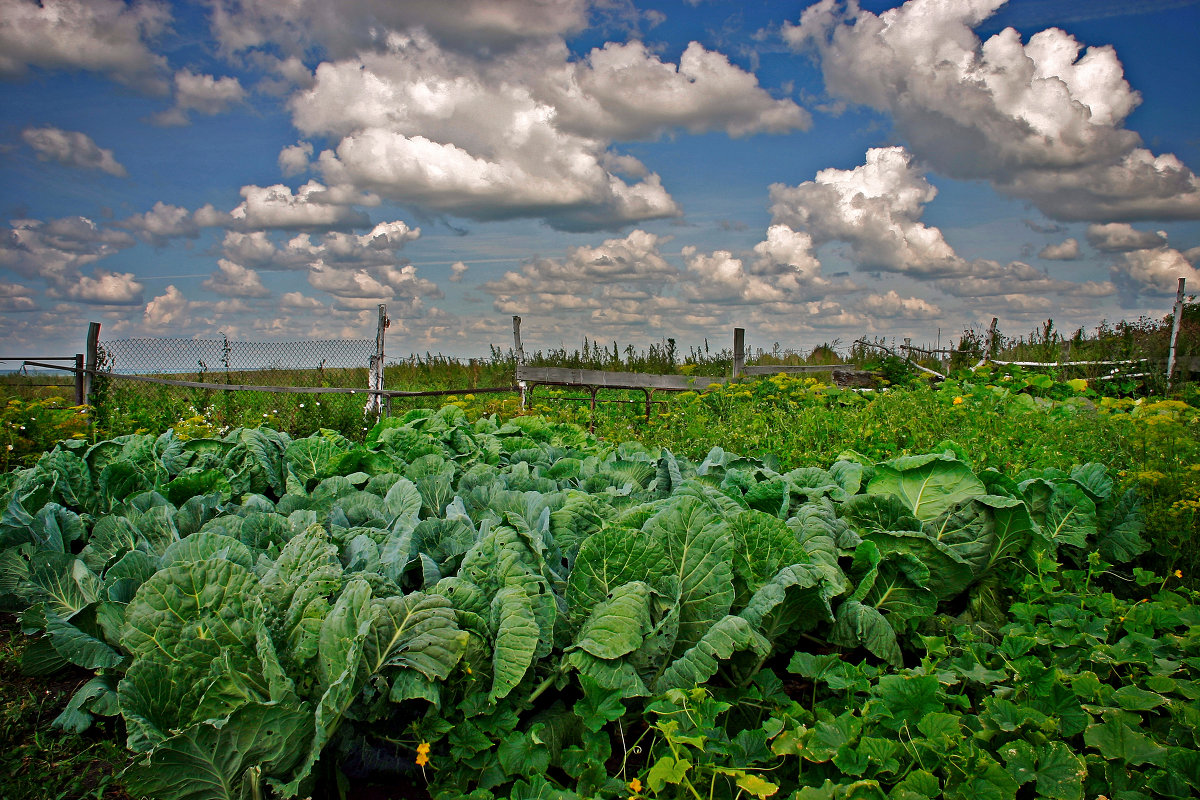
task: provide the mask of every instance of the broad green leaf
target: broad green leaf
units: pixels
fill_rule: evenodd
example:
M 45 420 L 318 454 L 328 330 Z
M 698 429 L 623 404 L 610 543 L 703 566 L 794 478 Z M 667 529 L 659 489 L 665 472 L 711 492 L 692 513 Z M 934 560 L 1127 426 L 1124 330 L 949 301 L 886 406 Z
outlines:
M 656 761 L 647 774 L 647 785 L 655 792 L 661 792 L 666 785 L 677 785 L 683 781 L 687 773 L 692 767 L 691 763 L 684 759 L 679 759 L 669 756 L 663 756 Z
M 639 581 L 628 583 L 616 588 L 609 599 L 597 604 L 584 623 L 574 645 L 599 659 L 617 659 L 632 652 L 642 645 L 644 636 L 651 626 L 650 611 L 650 597 L 652 590 L 648 584 Z
M 497 593 L 492 603 L 492 622 L 495 633 L 493 660 L 493 682 L 488 698 L 493 702 L 507 696 L 521 681 L 531 664 L 538 644 L 540 631 L 530 599 L 522 586 L 509 586 Z
M 249 549 L 239 540 L 222 534 L 200 531 L 169 545 L 163 554 L 159 568 L 166 568 L 174 565 L 211 559 L 223 559 L 232 561 L 248 569 L 253 568 L 254 558 Z
M 850 497 L 838 507 L 838 515 L 850 523 L 862 536 L 874 531 L 921 531 L 921 523 L 913 515 L 908 505 L 898 496 L 891 494 L 863 494 Z
M 1088 774 L 1084 760 L 1073 753 L 1069 746 L 1062 742 L 1051 742 L 1036 748 L 1024 740 L 1016 740 L 1000 747 L 1000 755 L 1005 758 L 1009 775 L 1020 785 L 1033 781 L 1039 796 L 1055 800 L 1081 800 L 1083 793 L 1083 779 Z
M 677 658 L 700 640 L 730 609 L 734 594 L 731 564 L 731 543 L 725 523 L 716 517 L 703 501 L 694 497 L 684 497 L 661 511 L 646 522 L 643 529 L 649 536 L 664 543 L 673 575 L 679 580 L 679 631 L 673 652 Z
M 254 638 L 253 621 L 242 611 L 262 596 L 259 582 L 252 572 L 232 561 L 215 559 L 207 561 L 181 563 L 159 571 L 141 587 L 127 609 L 125 626 L 122 631 L 122 646 L 134 657 L 156 652 L 171 660 L 175 644 L 190 631 L 221 645 L 239 643 L 252 650 Z
M 79 614 L 69 622 L 48 608 L 45 615 L 46 621 L 46 633 L 54 647 L 64 659 L 75 665 L 91 670 L 115 667 L 123 660 L 124 655 L 105 643 L 94 622 L 90 626 L 84 618 L 94 614 Z
M 96 522 L 86 545 L 80 555 L 85 564 L 99 575 L 109 563 L 124 553 L 137 547 L 140 533 L 126 517 L 114 514 L 102 517 Z
M 164 800 L 248 800 L 262 796 L 267 776 L 284 777 L 302 746 L 311 722 L 311 714 L 301 709 L 255 704 L 242 707 L 221 727 L 203 723 L 191 727 L 162 742 L 148 757 L 127 769 L 122 778 L 131 794 Z
M 609 527 L 585 539 L 580 547 L 574 566 L 568 578 L 566 597 L 569 618 L 573 627 L 577 626 L 618 587 L 634 581 L 642 581 L 654 587 L 663 588 L 663 580 L 670 570 L 665 549 L 661 543 L 640 532 L 620 527 Z
M 655 692 L 661 693 L 673 688 L 689 689 L 705 682 L 715 674 L 721 661 L 728 659 L 735 652 L 748 649 L 763 658 L 769 653 L 770 645 L 743 617 L 727 616 L 710 627 L 697 643 L 667 667 L 656 680 L 653 688 Z
M 877 465 L 874 477 L 869 481 L 866 492 L 870 494 L 893 494 L 902 500 L 914 517 L 923 522 L 939 517 L 954 505 L 973 497 L 986 494 L 985 487 L 968 466 L 952 455 L 940 454 L 929 454 L 916 456 L 905 456 Z
M 1095 748 L 1107 759 L 1118 759 L 1128 766 L 1135 766 L 1147 763 L 1162 764 L 1167 753 L 1166 749 L 1145 735 L 1134 730 L 1119 719 L 1111 719 L 1090 726 L 1084 733 L 1084 740 L 1091 747 Z
M 417 592 L 401 597 L 374 599 L 375 617 L 364 644 L 364 665 L 367 676 L 379 673 L 386 667 L 397 667 L 418 672 L 428 679 L 444 681 L 458 663 L 466 648 L 468 633 L 459 629 L 453 607 L 448 599 L 437 595 L 427 595 Z
M 1129 489 L 1102 515 L 1097 536 L 1097 541 L 1101 556 L 1112 563 L 1123 564 L 1131 561 L 1150 548 L 1142 537 L 1145 527 L 1145 519 L 1142 510 L 1142 500 L 1134 489 Z
M 809 562 L 808 556 L 792 532 L 782 520 L 760 511 L 751 510 L 738 513 L 730 523 L 729 534 L 733 544 L 733 570 L 742 601 L 772 579 L 783 567 Z
M 112 679 L 104 676 L 97 676 L 84 683 L 75 693 L 65 708 L 52 722 L 52 727 L 74 734 L 82 733 L 90 727 L 95 715 L 111 716 L 119 711 L 115 700 L 116 694 Z
M 895 666 L 901 665 L 903 660 L 893 628 L 878 610 L 854 600 L 847 600 L 837 608 L 835 623 L 829 634 L 830 641 L 844 647 L 852 647 L 863 646 L 876 656 Z
M 1086 546 L 1088 538 L 1096 533 L 1096 505 L 1076 483 L 1068 481 L 1053 483 L 1044 479 L 1031 479 L 1021 483 L 1020 487 L 1033 519 L 1040 527 L 1042 536 L 1056 546 L 1067 545 L 1082 548 Z

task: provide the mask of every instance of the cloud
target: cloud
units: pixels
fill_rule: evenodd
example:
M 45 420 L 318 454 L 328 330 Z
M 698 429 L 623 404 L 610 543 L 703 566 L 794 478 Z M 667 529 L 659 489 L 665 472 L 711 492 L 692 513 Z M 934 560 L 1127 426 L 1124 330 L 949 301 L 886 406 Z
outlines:
M 912 156 L 901 147 L 872 148 L 867 152 L 865 164 L 850 170 L 827 169 L 819 171 L 814 179 L 793 187 L 777 184 L 770 186 L 772 222 L 809 234 L 816 245 L 832 241 L 849 242 L 856 265 L 862 270 L 899 272 L 917 277 L 937 277 L 965 273 L 970 268 L 944 239 L 941 232 L 920 222 L 926 204 L 933 200 L 937 191 L 912 164 Z
M 284 311 L 301 311 L 316 312 L 325 308 L 325 304 L 315 298 L 304 295 L 300 292 L 289 292 L 282 295 L 280 306 Z
M 231 297 L 265 297 L 270 295 L 270 291 L 262 283 L 259 274 L 255 271 L 223 258 L 218 260 L 218 269 L 211 274 L 209 278 L 202 283 L 203 287 L 219 294 Z
M 26 278 L 40 278 L 57 287 L 64 287 L 78 279 L 82 268 L 134 245 L 135 241 L 129 234 L 99 227 L 90 219 L 78 215 L 48 221 L 30 220 L 15 220 L 10 223 L 10 232 L 0 243 L 0 266 Z
M 338 4 L 335 12 L 324 0 L 295 0 L 284 5 L 274 0 L 213 0 L 211 21 L 214 35 L 227 51 L 236 52 L 273 45 L 294 56 L 317 50 L 335 59 L 387 44 L 386 31 L 421 27 L 442 41 L 461 49 L 504 50 L 524 41 L 558 36 L 582 30 L 587 22 L 588 0 L 510 0 L 500 3 L 490 0 L 463 0 L 452 3 L 419 0 L 415 2 L 395 2 L 391 0 L 347 0 Z
M 308 142 L 297 142 L 296 145 L 285 147 L 278 156 L 278 162 L 282 173 L 286 176 L 291 176 L 302 173 L 308 170 L 314 150 L 313 145 Z
M 649 219 L 677 216 L 680 210 L 657 177 L 635 159 L 614 154 L 604 138 L 563 128 L 558 123 L 560 111 L 546 95 L 548 82 L 562 96 L 568 70 L 568 50 L 562 41 L 534 44 L 510 55 L 484 60 L 444 49 L 426 33 L 392 34 L 389 53 L 365 53 L 356 58 L 320 64 L 312 89 L 296 93 L 290 101 L 294 124 L 304 135 L 333 137 L 338 143 L 318 156 L 315 166 L 329 183 L 354 185 L 399 202 L 420 204 L 432 210 L 483 220 L 539 216 L 562 230 L 598 230 Z
M 40 128 L 28 128 L 21 132 L 22 138 L 36 153 L 39 161 L 54 161 L 67 166 L 83 169 L 96 169 L 117 177 L 127 177 L 127 170 L 115 158 L 112 150 L 100 148 L 90 137 L 83 133 L 63 130 L 50 126 Z
M 1039 252 L 1039 257 L 1048 260 L 1076 260 L 1080 258 L 1080 251 L 1078 239 L 1073 238 L 1069 238 L 1060 243 L 1048 245 Z
M 682 249 L 687 271 L 687 278 L 683 285 L 682 296 L 689 301 L 714 303 L 747 304 L 778 302 L 785 299 L 786 293 L 770 281 L 747 272 L 741 260 L 728 251 L 718 250 L 708 255 L 697 252 L 696 248 L 689 246 Z
M 450 282 L 455 283 L 461 282 L 465 274 L 469 269 L 468 265 L 467 265 L 461 261 L 458 261 L 451 265 L 451 274 L 448 279 Z
M 105 270 L 96 270 L 94 276 L 82 275 L 78 276 L 71 282 L 50 291 L 51 296 L 62 297 L 88 304 L 115 305 L 140 305 L 143 301 L 144 284 L 138 281 L 132 273 L 116 273 Z
M 1044 294 L 1074 291 L 1078 284 L 1053 278 L 1045 271 L 1022 262 L 1015 261 L 1005 265 L 989 260 L 981 259 L 971 263 L 971 274 L 938 280 L 934 283 L 938 289 L 958 298 L 991 298 L 1020 293 L 1040 293 Z
M 342 298 L 356 298 L 369 300 L 373 302 L 382 302 L 392 297 L 394 293 L 391 287 L 381 282 L 365 270 L 344 271 L 330 269 L 317 266 L 308 272 L 308 281 L 313 287 Z
M 483 283 L 483 290 L 494 298 L 494 308 L 505 313 L 524 313 L 550 305 L 558 308 L 589 309 L 601 307 L 600 294 L 620 294 L 640 298 L 649 297 L 653 291 L 678 278 L 678 270 L 669 264 L 660 252 L 660 246 L 666 239 L 639 229 L 622 238 L 609 239 L 594 247 L 583 246 L 572 248 L 565 259 L 542 258 L 528 262 L 518 271 L 507 271 L 500 279 Z
M 561 128 L 582 134 L 623 140 L 655 138 L 672 129 L 681 128 L 696 133 L 720 129 L 735 137 L 763 132 L 782 133 L 811 127 L 811 117 L 791 100 L 776 100 L 758 85 L 757 77 L 731 64 L 727 57 L 692 41 L 682 54 L 678 65 L 664 62 L 638 40 L 625 43 L 608 43 L 592 50 L 586 58 L 564 67 L 561 79 L 546 82 L 546 96 L 557 110 L 556 122 Z
M 18 284 L 10 283 L 0 280 L 0 311 L 7 312 L 24 312 L 36 310 L 37 306 L 33 298 L 34 290 L 30 287 Z
M 118 227 L 131 231 L 144 241 L 158 247 L 164 246 L 173 238 L 197 238 L 201 227 L 195 215 L 184 208 L 157 201 L 151 210 L 142 214 L 133 216 L 116 223 Z
M 120 0 L 0 0 L 0 77 L 24 76 L 30 66 L 51 69 L 84 70 L 102 73 L 114 80 L 151 93 L 165 93 L 166 59 L 152 52 L 148 44 L 165 31 L 172 19 L 168 3 L 149 0 L 128 5 Z
M 916 320 L 935 319 L 942 315 L 942 310 L 936 305 L 921 298 L 913 297 L 902 297 L 893 289 L 884 294 L 871 293 L 864 297 L 860 303 L 862 310 L 875 317 L 894 319 L 898 318 Z
M 1200 285 L 1200 271 L 1191 265 L 1181 252 L 1171 248 L 1161 247 L 1122 253 L 1120 261 L 1111 268 L 1111 277 L 1119 292 L 1123 303 L 1127 306 L 1134 306 L 1140 296 L 1147 295 L 1159 297 L 1174 296 L 1177 291 L 1178 279 L 1182 277 L 1191 288 Z
M 998 191 L 1033 202 L 1043 213 L 1055 219 L 1109 221 L 1155 218 L 1200 219 L 1200 181 L 1175 155 L 1154 155 L 1141 146 L 1140 136 L 1124 127 L 1124 121 L 1142 98 L 1125 80 L 1121 63 L 1112 47 L 1090 47 L 1081 55 L 1082 45 L 1067 33 L 1053 28 L 1036 33 L 1025 44 L 1011 27 L 982 42 L 973 30 L 1006 0 L 973 0 L 957 3 L 915 0 L 877 15 L 833 0 L 822 0 L 804 11 L 799 25 L 784 25 L 783 36 L 795 49 L 814 48 L 819 54 L 827 88 L 832 95 L 889 113 L 914 153 L 938 171 L 959 179 L 987 179 Z
M 230 212 L 233 224 L 245 230 L 274 229 L 348 229 L 369 225 L 369 217 L 354 205 L 377 204 L 377 199 L 343 187 L 327 187 L 315 181 L 310 181 L 293 192 L 290 187 L 280 184 L 264 187 L 250 185 L 242 187 L 241 192 L 244 201 Z
M 182 330 L 192 323 L 192 313 L 195 309 L 195 304 L 191 303 L 173 284 L 168 286 L 163 294 L 155 297 L 148 302 L 144 310 L 143 322 L 150 331 Z
M 1165 246 L 1167 242 L 1166 234 L 1162 232 L 1139 231 L 1127 223 L 1089 224 L 1086 235 L 1089 244 L 1097 250 L 1110 253 L 1119 253 L 1150 249 Z
M 189 112 L 195 112 L 206 115 L 215 115 L 227 111 L 231 105 L 245 101 L 246 94 L 238 78 L 230 76 L 218 78 L 208 74 L 197 74 L 188 69 L 181 69 L 174 76 L 175 104 L 169 109 L 153 116 L 152 121 L 156 124 L 166 126 L 182 126 L 190 123 Z

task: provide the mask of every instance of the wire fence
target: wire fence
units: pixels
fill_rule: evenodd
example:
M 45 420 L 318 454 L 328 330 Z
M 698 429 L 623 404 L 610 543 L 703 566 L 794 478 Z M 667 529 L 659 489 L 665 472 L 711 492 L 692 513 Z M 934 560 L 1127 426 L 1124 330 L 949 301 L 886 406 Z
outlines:
M 278 379 L 269 383 L 283 385 L 292 372 L 296 379 L 319 382 L 326 371 L 366 369 L 375 351 L 375 342 L 365 339 L 252 342 L 224 339 L 136 338 L 101 342 L 105 370 L 120 374 L 159 375 L 193 374 L 211 376 L 226 373 L 253 373 L 268 374 Z

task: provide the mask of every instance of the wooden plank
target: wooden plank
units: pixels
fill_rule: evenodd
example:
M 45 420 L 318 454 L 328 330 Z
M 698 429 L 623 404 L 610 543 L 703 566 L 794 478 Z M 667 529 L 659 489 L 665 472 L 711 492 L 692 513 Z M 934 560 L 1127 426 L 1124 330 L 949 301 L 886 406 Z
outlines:
M 743 368 L 743 373 L 748 376 L 759 376 L 783 373 L 787 374 L 798 373 L 830 372 L 834 370 L 840 370 L 848 368 L 853 369 L 855 365 L 851 364 L 834 364 L 832 365 L 768 365 L 748 366 Z
M 701 391 L 713 384 L 724 385 L 728 379 L 705 376 L 663 375 L 545 367 L 527 367 L 518 365 L 516 369 L 517 382 L 571 386 L 581 386 L 614 389 L 650 389 L 670 391 Z

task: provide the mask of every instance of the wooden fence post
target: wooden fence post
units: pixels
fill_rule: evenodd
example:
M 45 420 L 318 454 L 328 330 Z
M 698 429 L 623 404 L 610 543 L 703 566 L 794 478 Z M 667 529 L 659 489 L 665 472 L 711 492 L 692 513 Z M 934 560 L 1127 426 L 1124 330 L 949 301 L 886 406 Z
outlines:
M 1178 277 L 1177 296 L 1173 311 L 1173 318 L 1166 371 L 1167 391 L 1171 390 L 1176 359 L 1176 347 L 1181 318 L 1183 310 L 1185 289 L 1185 277 Z
M 990 359 L 994 359 L 998 352 L 998 318 L 993 317 L 990 324 L 985 345 L 985 356 Z
M 743 373 L 745 357 L 744 346 L 744 336 L 745 332 L 743 328 L 734 327 L 733 361 L 731 378 L 735 380 Z
M 521 316 L 513 315 L 513 325 L 514 345 L 517 363 L 519 367 L 525 366 L 525 356 L 522 343 L 520 330 L 521 320 Z M 524 412 L 527 400 L 527 383 L 523 380 L 518 380 L 517 383 L 520 394 L 520 410 Z
M 84 364 L 84 355 L 80 353 L 75 355 L 74 381 L 75 405 L 80 406 L 84 405 L 86 401 Z
M 97 361 L 98 355 L 98 339 L 102 323 L 89 321 L 89 325 L 85 348 L 85 357 L 82 388 L 84 402 L 91 403 L 91 390 L 93 376 L 98 367 Z
M 375 353 L 370 360 L 368 380 L 368 389 L 370 393 L 363 415 L 374 414 L 377 418 L 382 415 L 384 408 L 383 395 L 375 393 L 384 389 L 384 370 L 385 330 L 390 324 L 386 311 L 386 304 L 379 304 Z

